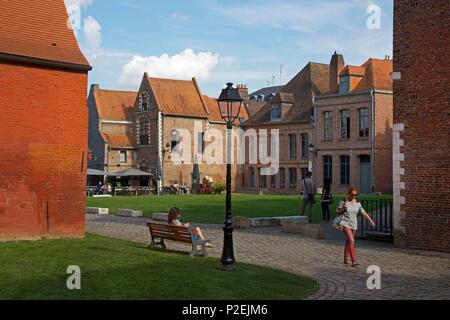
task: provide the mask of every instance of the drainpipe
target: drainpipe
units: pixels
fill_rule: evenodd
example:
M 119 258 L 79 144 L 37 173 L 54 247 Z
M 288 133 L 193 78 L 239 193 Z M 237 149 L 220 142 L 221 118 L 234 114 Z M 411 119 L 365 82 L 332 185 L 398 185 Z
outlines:
M 371 90 L 371 133 L 372 137 L 371 142 L 371 188 L 373 193 L 376 190 L 374 189 L 375 183 L 375 160 L 376 152 L 375 148 L 376 144 L 375 119 L 375 90 Z
M 316 96 L 313 96 L 312 100 L 313 106 L 313 142 L 314 146 L 313 157 L 313 171 L 314 183 L 317 190 L 317 178 L 316 167 L 317 147 L 317 111 L 316 100 Z

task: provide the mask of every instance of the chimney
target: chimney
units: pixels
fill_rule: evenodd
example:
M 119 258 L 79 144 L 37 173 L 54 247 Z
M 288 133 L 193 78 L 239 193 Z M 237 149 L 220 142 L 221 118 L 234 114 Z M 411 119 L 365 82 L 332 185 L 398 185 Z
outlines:
M 342 54 L 339 54 L 335 51 L 331 59 L 330 66 L 330 82 L 329 87 L 330 85 L 330 91 L 333 91 L 338 86 L 339 82 L 339 75 L 341 71 L 345 68 L 345 63 L 344 58 Z
M 240 96 L 244 101 L 248 101 L 249 99 L 249 95 L 247 86 L 243 84 L 238 84 L 237 87 L 238 92 Z

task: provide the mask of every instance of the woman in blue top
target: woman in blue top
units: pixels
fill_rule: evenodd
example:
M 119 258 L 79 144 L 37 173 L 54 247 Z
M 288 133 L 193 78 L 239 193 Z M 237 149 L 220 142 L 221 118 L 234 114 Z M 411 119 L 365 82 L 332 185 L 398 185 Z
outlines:
M 342 216 L 340 224 L 344 233 L 346 237 L 346 243 L 344 253 L 344 264 L 349 266 L 349 257 L 351 258 L 353 267 L 358 267 L 359 265 L 356 260 L 355 249 L 355 243 L 354 239 L 356 232 L 358 229 L 358 214 L 362 214 L 369 222 L 371 226 L 375 226 L 374 222 L 371 218 L 365 211 L 362 206 L 361 203 L 357 202 L 356 197 L 358 195 L 357 190 L 354 186 L 349 189 L 349 194 L 347 199 L 345 201 L 341 201 L 338 206 L 336 212 L 340 216 Z

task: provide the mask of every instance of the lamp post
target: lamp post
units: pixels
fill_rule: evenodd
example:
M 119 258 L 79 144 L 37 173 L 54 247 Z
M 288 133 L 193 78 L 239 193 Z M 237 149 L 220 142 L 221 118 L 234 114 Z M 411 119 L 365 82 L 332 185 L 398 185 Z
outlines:
M 227 87 L 223 89 L 220 96 L 217 100 L 219 109 L 221 116 L 227 125 L 227 164 L 226 187 L 226 216 L 225 225 L 223 229 L 224 233 L 224 242 L 221 262 L 225 271 L 233 271 L 235 259 L 233 245 L 233 231 L 231 205 L 231 157 L 232 135 L 233 123 L 239 116 L 243 100 L 240 96 L 237 89 L 233 88 L 233 83 L 227 83 Z

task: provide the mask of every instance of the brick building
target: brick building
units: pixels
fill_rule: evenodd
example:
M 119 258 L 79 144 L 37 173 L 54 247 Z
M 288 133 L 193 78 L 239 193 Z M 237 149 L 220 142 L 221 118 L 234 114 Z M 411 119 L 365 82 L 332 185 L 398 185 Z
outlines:
M 329 65 L 310 62 L 290 81 L 282 89 L 275 87 L 271 90 L 265 90 L 266 94 L 252 94 L 250 103 L 263 103 L 249 120 L 242 124 L 247 133 L 251 130 L 266 130 L 279 129 L 280 147 L 280 170 L 276 175 L 266 176 L 261 174 L 261 169 L 266 166 L 259 164 L 249 164 L 249 149 L 250 141 L 247 141 L 247 163 L 242 174 L 239 190 L 246 192 L 260 192 L 290 194 L 298 194 L 301 189 L 301 180 L 312 167 L 312 153 L 308 150 L 312 140 L 312 117 L 313 113 L 312 102 L 313 96 L 329 92 Z M 269 151 L 271 143 L 269 138 L 267 142 Z M 268 92 L 275 90 L 274 94 Z
M 202 158 L 210 142 L 215 140 L 206 134 L 212 129 L 220 131 L 222 137 L 226 137 L 226 125 L 220 116 L 216 100 L 202 94 L 195 78 L 189 81 L 153 78 L 146 73 L 137 93 L 106 90 L 101 90 L 98 85 L 92 86 L 89 102 L 90 109 L 89 146 L 94 155 L 89 167 L 96 169 L 108 168 L 107 172 L 114 172 L 131 167 L 156 175 L 161 174 L 161 181 L 159 187 L 169 186 L 175 183 L 191 187 L 195 159 L 198 154 L 200 177 L 200 182 L 206 175 L 218 183 L 225 183 L 225 167 L 223 163 L 213 164 L 203 163 Z M 191 142 L 190 159 L 182 162 L 175 161 L 175 147 L 183 142 L 181 130 L 189 132 Z M 241 116 L 237 125 L 244 121 L 248 118 L 247 109 L 242 107 Z M 237 178 L 238 166 L 233 165 L 233 183 Z M 245 86 L 238 85 L 240 91 L 244 96 L 247 90 Z M 225 156 L 225 140 L 222 152 Z
M 126 169 L 132 168 L 136 166 L 135 160 L 136 156 L 137 146 L 131 134 L 132 124 L 131 113 L 137 97 L 137 92 L 108 90 L 100 89 L 99 85 L 92 85 L 90 91 L 88 100 L 89 114 L 89 135 L 88 139 L 89 143 L 90 157 L 88 164 L 89 168 L 114 173 Z
M 86 103 L 88 72 L 91 68 L 79 48 L 72 30 L 67 27 L 68 18 L 65 5 L 63 0 L 33 0 L 9 1 L 1 0 L 0 5 L 0 116 L 2 123 L 0 130 L 0 232 L 0 240 L 34 239 L 84 236 L 85 206 L 85 189 L 87 161 L 87 125 L 88 117 Z
M 450 182 L 450 61 L 449 57 L 450 47 L 450 2 L 439 0 L 395 0 L 394 5 L 394 70 L 395 74 L 394 89 L 394 228 L 395 242 L 397 246 L 450 252 L 450 198 L 448 194 Z
M 331 181 L 332 192 L 336 194 L 346 194 L 350 186 L 355 186 L 364 194 L 379 192 L 387 194 L 392 194 L 392 123 L 393 113 L 392 109 L 393 99 L 391 72 L 392 74 L 392 60 L 370 59 L 361 66 L 345 66 L 343 55 L 334 54 L 331 61 L 330 91 L 326 94 L 315 97 L 315 113 L 314 140 L 315 152 L 314 169 L 316 185 L 321 186 L 326 178 Z

